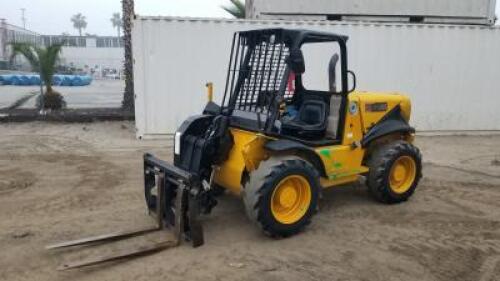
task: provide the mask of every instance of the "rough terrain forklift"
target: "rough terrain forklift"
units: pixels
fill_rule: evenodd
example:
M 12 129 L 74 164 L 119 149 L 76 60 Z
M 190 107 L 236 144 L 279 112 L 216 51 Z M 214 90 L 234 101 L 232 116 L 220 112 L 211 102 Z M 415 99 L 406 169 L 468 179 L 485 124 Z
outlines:
M 411 106 L 409 98 L 398 94 L 385 94 L 354 91 L 356 82 L 355 74 L 348 70 L 346 36 L 306 30 L 276 29 L 264 29 L 238 32 L 234 35 L 224 96 L 220 105 L 209 101 L 201 115 L 187 118 L 174 135 L 174 165 L 167 164 L 148 154 L 144 156 L 145 174 L 145 195 L 148 208 L 155 210 L 157 201 L 155 187 L 157 170 L 165 174 L 166 221 L 174 223 L 173 205 L 177 195 L 185 196 L 185 233 L 197 246 L 203 242 L 197 217 L 198 213 L 208 213 L 216 204 L 216 195 L 224 189 L 242 197 L 249 219 L 271 236 L 290 236 L 302 230 L 309 222 L 316 211 L 322 189 L 358 181 L 360 176 L 365 176 L 369 189 L 377 200 L 390 204 L 405 201 L 413 194 L 421 177 L 421 154 L 413 144 L 415 130 L 409 125 Z M 330 80 L 324 91 L 306 89 L 303 83 L 306 67 L 302 48 L 308 44 L 331 43 L 338 46 L 339 53 L 333 53 L 328 69 Z
M 270 236 L 285 237 L 298 233 L 308 224 L 317 210 L 322 189 L 358 181 L 363 176 L 371 193 L 380 202 L 391 204 L 405 201 L 413 194 L 422 175 L 421 153 L 413 144 L 415 130 L 409 125 L 411 106 L 409 98 L 399 94 L 386 94 L 367 92 L 355 92 L 356 80 L 354 73 L 348 70 L 346 36 L 315 31 L 283 29 L 262 29 L 234 33 L 224 96 L 219 105 L 209 100 L 201 115 L 193 116 L 185 120 L 174 135 L 174 154 L 173 165 L 148 154 L 144 155 L 145 196 L 148 209 L 157 219 L 158 229 L 173 225 L 176 240 L 129 251 L 122 254 L 65 265 L 63 269 L 90 265 L 156 251 L 179 243 L 180 239 L 190 240 L 195 247 L 203 244 L 203 231 L 197 216 L 209 213 L 217 203 L 217 196 L 225 190 L 242 197 L 249 219 Z M 324 91 L 307 89 L 303 83 L 307 73 L 303 47 L 323 43 L 333 44 L 331 58 L 325 56 L 328 81 Z M 149 229 L 132 232 L 122 232 L 56 244 L 50 249 L 124 238 L 150 231 Z

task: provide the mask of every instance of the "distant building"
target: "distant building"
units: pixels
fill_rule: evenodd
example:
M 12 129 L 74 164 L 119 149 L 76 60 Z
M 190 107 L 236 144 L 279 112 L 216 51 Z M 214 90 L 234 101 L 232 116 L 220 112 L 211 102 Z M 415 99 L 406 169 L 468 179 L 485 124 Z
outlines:
M 41 40 L 44 46 L 48 46 L 52 44 L 64 42 L 64 46 L 62 50 L 61 61 L 61 65 L 79 72 L 83 72 L 96 75 L 97 76 L 118 75 L 122 72 L 124 56 L 123 42 L 122 38 L 110 36 L 97 36 L 91 35 L 85 36 L 55 35 L 42 35 Z
M 119 77 L 122 71 L 124 58 L 123 39 L 113 36 L 98 36 L 92 35 L 84 36 L 58 35 L 44 35 L 9 24 L 4 19 L 0 19 L 0 69 L 5 69 L 12 67 L 16 69 L 29 71 L 30 67 L 25 59 L 16 56 L 13 67 L 9 62 L 12 53 L 9 44 L 11 42 L 28 42 L 40 46 L 47 46 L 58 43 L 65 42 L 62 49 L 60 65 L 69 71 L 73 71 L 91 74 L 97 77 L 109 76 L 112 77 Z
M 0 19 L 0 69 L 6 69 L 9 64 L 11 53 L 11 48 L 9 45 L 10 42 L 27 42 L 39 45 L 41 43 L 39 34 L 35 32 L 13 25 L 7 23 L 5 19 Z M 16 59 L 16 63 L 25 64 L 25 61 L 21 59 Z
M 65 42 L 65 46 L 72 47 L 86 47 L 109 48 L 123 48 L 123 39 L 113 36 L 104 36 L 88 35 L 84 36 L 58 35 L 41 35 L 41 38 L 43 45 L 47 46 L 58 43 Z

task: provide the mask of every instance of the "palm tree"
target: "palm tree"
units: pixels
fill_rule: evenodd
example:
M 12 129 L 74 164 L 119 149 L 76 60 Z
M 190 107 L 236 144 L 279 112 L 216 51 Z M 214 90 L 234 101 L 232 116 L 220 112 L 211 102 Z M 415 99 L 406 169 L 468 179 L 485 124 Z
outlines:
M 113 13 L 113 15 L 111 19 L 110 20 L 112 23 L 113 27 L 117 29 L 117 37 L 120 38 L 120 32 L 122 25 L 122 20 L 120 16 L 120 13 Z
M 131 22 L 134 15 L 134 0 L 122 0 L 122 13 L 123 17 L 122 20 L 124 37 L 123 35 L 124 47 L 124 55 L 125 59 L 124 66 L 125 84 L 124 95 L 122 103 L 122 108 L 128 111 L 134 112 L 134 92 L 133 69 L 132 44 L 131 36 L 132 22 Z
M 38 105 L 42 110 L 47 109 L 61 109 L 65 104 L 63 98 L 60 94 L 53 90 L 52 85 L 52 81 L 60 55 L 61 50 L 64 43 L 54 44 L 44 48 L 39 47 L 30 43 L 21 43 L 17 42 L 15 43 L 11 43 L 12 49 L 11 62 L 17 55 L 21 55 L 26 58 L 33 70 L 39 73 L 42 82 L 46 87 L 45 95 L 42 91 L 38 101 Z
M 86 28 L 87 26 L 86 17 L 84 16 L 80 13 L 76 14 L 71 17 L 71 21 L 73 22 L 73 27 L 79 31 L 79 35 L 81 38 L 82 34 L 82 30 Z
M 222 10 L 223 9 L 227 12 L 232 15 L 236 18 L 241 19 L 245 18 L 245 5 L 244 1 L 238 0 L 230 0 L 231 3 L 233 3 L 229 6 L 222 6 Z

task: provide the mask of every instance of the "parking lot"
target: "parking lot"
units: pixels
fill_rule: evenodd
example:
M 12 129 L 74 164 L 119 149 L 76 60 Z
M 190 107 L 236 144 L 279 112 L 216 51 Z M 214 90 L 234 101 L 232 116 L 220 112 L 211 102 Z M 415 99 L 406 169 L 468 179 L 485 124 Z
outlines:
M 67 108 L 77 109 L 82 108 L 116 108 L 120 107 L 123 98 L 124 80 L 94 80 L 89 86 L 73 87 L 66 87 L 58 86 L 53 88 L 63 95 L 67 104 Z M 2 85 L 0 88 L 0 109 L 15 107 L 25 109 L 30 109 L 35 108 L 36 102 L 36 96 L 39 92 L 39 86 L 20 86 Z

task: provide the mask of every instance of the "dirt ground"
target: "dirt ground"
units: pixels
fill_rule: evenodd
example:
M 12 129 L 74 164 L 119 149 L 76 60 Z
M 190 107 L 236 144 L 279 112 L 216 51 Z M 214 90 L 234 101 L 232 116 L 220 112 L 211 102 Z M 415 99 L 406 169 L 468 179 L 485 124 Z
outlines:
M 202 248 L 193 249 L 186 243 L 179 247 L 149 256 L 122 262 L 64 272 L 56 271 L 56 267 L 65 261 L 160 239 L 154 234 L 124 241 L 115 245 L 51 252 L 44 250 L 44 246 L 54 242 L 123 229 L 130 229 L 153 224 L 146 213 L 142 190 L 142 152 L 154 152 L 166 159 L 171 159 L 171 140 L 141 141 L 134 139 L 134 123 L 114 122 L 86 124 L 57 124 L 33 123 L 0 125 L 0 280 L 272 280 L 500 280 L 500 136 L 420 136 L 417 143 L 424 155 L 424 177 L 416 193 L 407 203 L 390 206 L 380 204 L 371 199 L 364 186 L 360 184 L 325 191 L 320 204 L 321 209 L 305 232 L 292 238 L 277 240 L 262 235 L 246 218 L 241 200 L 228 195 L 223 196 L 212 214 L 203 218 L 206 243 Z

